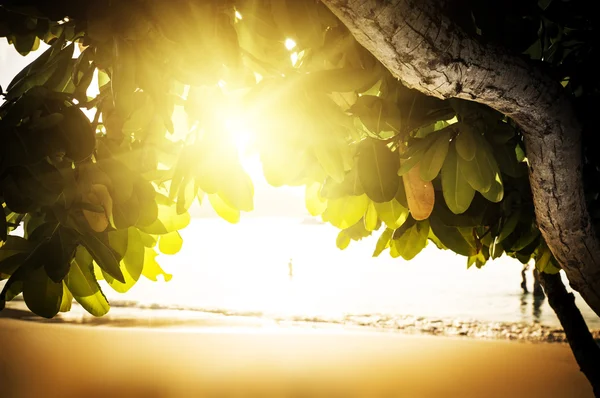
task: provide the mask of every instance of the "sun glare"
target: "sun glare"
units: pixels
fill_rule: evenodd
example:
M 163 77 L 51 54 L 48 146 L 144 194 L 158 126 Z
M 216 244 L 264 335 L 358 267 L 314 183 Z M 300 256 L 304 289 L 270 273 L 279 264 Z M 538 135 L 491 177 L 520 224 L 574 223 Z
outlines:
M 299 58 L 298 52 L 295 52 L 290 55 L 290 59 L 293 66 L 296 66 L 297 63 Z
M 296 43 L 293 39 L 289 38 L 288 37 L 285 41 L 285 46 L 288 50 L 292 50 L 296 45 Z
M 224 122 L 225 128 L 231 135 L 237 148 L 239 154 L 242 156 L 246 154 L 248 149 L 248 146 L 251 140 L 252 134 L 250 130 L 245 125 L 243 118 L 233 115 L 226 118 Z
M 251 148 L 252 139 L 254 135 L 245 118 L 238 114 L 232 114 L 225 119 L 224 124 L 225 128 L 232 138 L 242 165 L 245 170 L 255 182 L 257 178 L 262 178 L 262 167 L 257 154 L 252 153 Z

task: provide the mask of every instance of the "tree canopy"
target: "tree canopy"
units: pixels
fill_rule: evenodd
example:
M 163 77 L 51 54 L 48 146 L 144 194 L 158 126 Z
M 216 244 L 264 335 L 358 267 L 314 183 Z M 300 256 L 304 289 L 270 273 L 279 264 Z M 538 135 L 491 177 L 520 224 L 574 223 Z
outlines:
M 103 279 L 118 292 L 127 292 L 141 277 L 170 279 L 156 261 L 157 253 L 175 254 L 183 244 L 179 231 L 190 222 L 188 210 L 193 201 L 208 202 L 222 218 L 233 223 L 253 208 L 253 182 L 240 164 L 232 123 L 240 122 L 252 127 L 251 148 L 259 154 L 266 180 L 273 186 L 306 186 L 306 209 L 340 230 L 336 243 L 340 249 L 371 234 L 379 235 L 373 256 L 386 252 L 410 261 L 428 244 L 463 255 L 467 266 L 481 267 L 489 260 L 505 254 L 526 263 L 533 259 L 539 271 L 556 274 L 561 267 L 539 231 L 528 174 L 528 159 L 522 128 L 513 119 L 484 105 L 458 98 L 436 98 L 406 87 L 366 50 L 326 6 L 313 0 L 181 0 L 170 2 L 151 0 L 112 2 L 107 0 L 42 2 L 33 0 L 0 6 L 0 34 L 23 56 L 45 43 L 50 46 L 16 76 L 3 91 L 5 101 L 0 110 L 0 195 L 5 216 L 0 217 L 0 278 L 8 279 L 0 295 L 0 306 L 22 292 L 27 306 L 38 315 L 50 318 L 70 308 L 72 297 L 94 316 L 104 315 L 110 307 L 96 280 Z M 486 1 L 450 1 L 452 18 L 465 32 L 492 46 L 503 46 L 552 76 L 571 100 L 583 128 L 583 173 L 587 202 L 594 224 L 600 217 L 599 159 L 593 153 L 594 111 L 599 99 L 593 60 L 597 58 L 597 33 L 586 1 Z M 10 233 L 22 224 L 23 238 Z

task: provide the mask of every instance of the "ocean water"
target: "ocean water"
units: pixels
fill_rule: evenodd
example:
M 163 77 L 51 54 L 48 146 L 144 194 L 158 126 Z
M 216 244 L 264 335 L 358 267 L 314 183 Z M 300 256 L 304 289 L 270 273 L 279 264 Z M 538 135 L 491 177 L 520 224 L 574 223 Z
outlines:
M 184 244 L 182 250 L 174 256 L 159 255 L 158 262 L 174 277 L 168 282 L 153 282 L 143 279 L 126 294 L 117 293 L 103 283 L 105 293 L 113 306 L 121 308 L 138 308 L 156 312 L 178 310 L 183 317 L 194 312 L 261 317 L 286 322 L 324 322 L 439 334 L 451 334 L 539 340 L 563 340 L 557 318 L 545 300 L 535 300 L 532 294 L 524 294 L 520 288 L 522 264 L 506 256 L 490 262 L 481 269 L 466 269 L 466 258 L 447 251 L 439 251 L 432 243 L 413 260 L 392 259 L 386 251 L 374 259 L 372 254 L 378 234 L 351 244 L 343 252 L 335 246 L 337 230 L 330 225 L 306 223 L 302 218 L 265 218 L 245 218 L 236 226 L 215 218 L 195 218 L 182 233 Z M 578 296 L 577 303 L 591 329 L 600 329 L 600 320 Z M 531 268 L 528 274 L 530 292 L 533 282 Z M 292 259 L 293 275 L 289 275 L 288 262 Z

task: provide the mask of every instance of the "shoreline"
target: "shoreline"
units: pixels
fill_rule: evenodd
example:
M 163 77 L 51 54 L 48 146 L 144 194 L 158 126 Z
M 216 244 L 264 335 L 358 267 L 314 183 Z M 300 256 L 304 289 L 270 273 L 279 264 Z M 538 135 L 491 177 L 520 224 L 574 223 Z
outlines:
M 414 397 L 592 397 L 591 388 L 577 366 L 568 346 L 563 344 L 519 344 L 515 342 L 401 334 L 372 331 L 360 332 L 332 328 L 262 327 L 227 323 L 199 329 L 84 327 L 67 324 L 50 324 L 3 318 L 0 322 L 0 391 L 5 398 L 35 397 L 139 397 L 156 398 L 213 396 L 268 397 L 395 397 L 399 396 Z
M 19 319 L 25 321 L 46 324 L 63 324 L 93 327 L 104 326 L 114 328 L 153 328 L 198 330 L 219 325 L 234 327 L 287 328 L 291 327 L 308 329 L 321 328 L 402 334 L 411 336 L 418 335 L 497 341 L 516 341 L 538 343 L 568 344 L 563 329 L 536 323 L 515 323 L 419 317 L 410 315 L 402 316 L 388 316 L 380 314 L 364 315 L 356 315 L 346 314 L 335 317 L 301 316 L 281 316 L 259 313 L 209 309 L 205 310 L 193 310 L 176 308 L 136 307 L 119 306 L 111 308 L 109 314 L 99 318 L 93 317 L 75 303 L 70 312 L 62 313 L 52 319 L 45 319 L 32 314 L 22 301 L 13 301 L 0 314 L 0 319 Z M 590 331 L 600 344 L 600 329 Z

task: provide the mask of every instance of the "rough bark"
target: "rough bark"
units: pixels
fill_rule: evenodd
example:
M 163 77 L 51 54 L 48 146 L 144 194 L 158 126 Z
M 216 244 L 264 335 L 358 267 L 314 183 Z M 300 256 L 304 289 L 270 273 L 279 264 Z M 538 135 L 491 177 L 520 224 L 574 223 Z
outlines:
M 520 56 L 510 54 L 501 48 L 483 45 L 460 29 L 445 13 L 445 0 L 322 0 L 349 29 L 355 38 L 407 86 L 426 94 L 440 98 L 461 98 L 485 104 L 513 118 L 524 132 L 536 217 L 541 231 L 549 247 L 567 274 L 571 287 L 578 291 L 594 311 L 600 316 L 600 243 L 597 238 L 585 203 L 581 173 L 581 129 L 570 103 L 559 84 Z
M 568 293 L 561 279 L 559 274 L 551 275 L 540 273 L 540 281 L 546 293 L 550 305 L 557 315 L 567 337 L 570 346 L 581 371 L 582 371 L 590 382 L 593 388 L 595 396 L 600 397 L 600 348 L 594 339 L 574 301 L 575 297 L 572 293 Z

